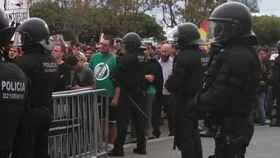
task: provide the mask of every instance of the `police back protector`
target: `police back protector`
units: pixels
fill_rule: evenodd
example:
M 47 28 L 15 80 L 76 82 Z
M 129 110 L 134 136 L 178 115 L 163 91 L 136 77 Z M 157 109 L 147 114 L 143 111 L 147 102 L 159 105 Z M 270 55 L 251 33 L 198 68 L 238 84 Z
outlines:
M 26 99 L 27 81 L 25 75 L 22 70 L 15 65 L 10 63 L 0 62 L 0 86 L 1 84 L 0 93 L 0 123 L 1 127 L 0 136 L 0 150 L 10 150 L 13 144 L 14 139 L 19 120 L 24 111 Z

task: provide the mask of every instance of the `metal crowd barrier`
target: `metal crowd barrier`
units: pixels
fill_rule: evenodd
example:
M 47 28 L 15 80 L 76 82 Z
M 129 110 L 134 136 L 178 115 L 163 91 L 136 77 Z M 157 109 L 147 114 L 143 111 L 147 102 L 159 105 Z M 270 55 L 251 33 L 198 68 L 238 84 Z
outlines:
M 108 146 L 107 147 L 108 126 L 109 98 L 102 94 L 106 91 L 104 89 L 96 90 L 89 88 L 83 89 L 59 92 L 55 92 L 52 96 L 53 100 L 52 115 L 52 121 L 51 126 L 49 132 L 49 152 L 50 158 L 68 158 L 73 157 L 80 158 L 106 158 Z

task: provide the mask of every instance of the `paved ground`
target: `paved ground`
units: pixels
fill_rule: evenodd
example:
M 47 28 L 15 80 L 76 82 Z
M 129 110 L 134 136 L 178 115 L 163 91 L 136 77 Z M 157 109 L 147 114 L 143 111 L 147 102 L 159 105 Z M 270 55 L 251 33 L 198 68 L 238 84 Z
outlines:
M 280 128 L 278 127 L 263 127 L 257 126 L 255 130 L 255 134 L 253 138 L 252 142 L 248 150 L 247 157 L 248 158 L 279 158 L 280 156 Z M 157 139 L 150 141 L 148 146 L 147 149 L 148 154 L 146 156 L 142 156 L 136 155 L 132 153 L 132 150 L 135 146 L 135 144 L 129 144 L 125 146 L 125 150 L 126 158 L 180 158 L 180 153 L 177 151 L 172 150 L 173 138 L 171 137 L 162 137 L 164 138 Z M 210 138 L 202 138 L 204 157 L 205 158 L 207 158 L 207 155 L 213 153 L 213 140 Z

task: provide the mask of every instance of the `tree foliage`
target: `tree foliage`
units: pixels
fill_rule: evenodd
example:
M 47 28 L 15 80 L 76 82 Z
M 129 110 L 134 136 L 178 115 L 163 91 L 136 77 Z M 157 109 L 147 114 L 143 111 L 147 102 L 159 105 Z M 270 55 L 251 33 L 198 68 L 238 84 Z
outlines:
M 260 17 L 255 17 L 253 18 L 254 23 L 253 24 L 254 32 L 256 33 L 258 40 L 261 45 L 271 45 L 275 44 L 279 39 L 280 41 L 280 18 L 275 16 L 258 16 Z
M 154 18 L 146 15 L 146 11 L 150 11 L 155 8 L 159 9 L 162 18 L 161 21 L 163 25 L 172 28 L 181 22 L 190 21 L 197 24 L 208 18 L 210 14 L 216 6 L 228 0 L 54 0 L 45 0 L 39 3 L 35 3 L 31 8 L 31 16 L 36 16 L 45 19 L 50 26 L 50 28 L 56 32 L 60 32 L 63 30 L 71 30 L 76 37 L 81 39 L 94 38 L 98 39 L 99 34 L 103 32 L 109 34 L 116 36 L 121 36 L 130 31 L 134 31 L 139 33 L 144 37 L 154 37 L 159 40 L 163 38 L 163 31 Z M 256 8 L 258 0 L 235 0 L 238 1 L 255 2 L 253 3 L 245 3 L 253 6 Z
M 71 4 L 64 4 L 59 1 L 54 2 L 47 0 L 46 1 L 35 4 L 31 6 L 30 12 L 31 16 L 40 17 L 46 21 L 51 29 L 53 33 L 67 32 L 71 31 L 75 35 L 77 39 L 88 41 L 90 39 L 94 37 L 96 41 L 101 33 L 109 34 L 115 36 L 122 36 L 128 32 L 137 32 L 143 37 L 154 37 L 159 40 L 161 40 L 164 38 L 163 34 L 163 30 L 161 26 L 157 24 L 154 18 L 144 14 L 145 11 L 142 3 L 140 6 L 140 2 L 131 0 L 108 0 L 105 5 L 101 2 L 93 4 L 89 1 L 74 0 Z

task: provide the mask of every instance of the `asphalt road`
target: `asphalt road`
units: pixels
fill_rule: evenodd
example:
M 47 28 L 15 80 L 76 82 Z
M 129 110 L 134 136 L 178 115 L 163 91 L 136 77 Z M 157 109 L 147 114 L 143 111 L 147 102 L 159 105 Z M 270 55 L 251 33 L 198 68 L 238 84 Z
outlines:
M 256 126 L 255 133 L 252 141 L 247 153 L 246 158 L 280 158 L 280 127 Z M 173 138 L 171 137 L 163 137 L 159 139 L 150 140 L 148 144 L 147 149 L 148 154 L 144 156 L 133 154 L 132 149 L 137 146 L 134 144 L 127 144 L 125 147 L 125 158 L 181 158 L 179 150 L 172 150 Z M 209 138 L 202 138 L 203 152 L 204 158 L 213 153 L 214 146 L 213 139 Z

